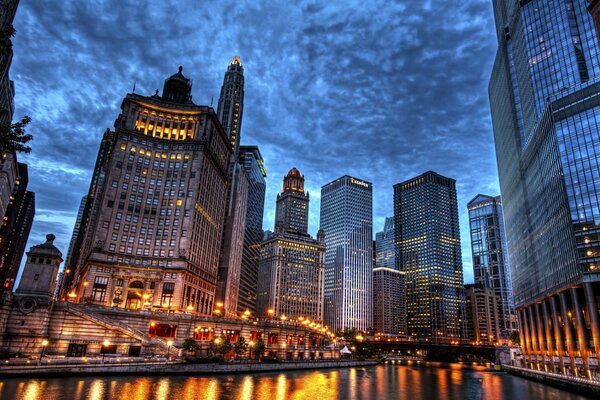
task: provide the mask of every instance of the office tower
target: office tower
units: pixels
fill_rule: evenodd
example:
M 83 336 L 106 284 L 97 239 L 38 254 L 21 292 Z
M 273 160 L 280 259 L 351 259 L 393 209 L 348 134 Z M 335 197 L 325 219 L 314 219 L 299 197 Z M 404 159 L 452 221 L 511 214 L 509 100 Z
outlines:
M 207 315 L 212 314 L 216 285 L 228 183 L 228 168 L 231 151 L 230 143 L 211 107 L 193 104 L 191 94 L 191 81 L 183 75 L 181 66 L 178 72 L 165 80 L 162 95 L 144 96 L 130 93 L 124 98 L 114 131 L 106 131 L 102 142 L 81 220 L 80 232 L 73 247 L 71 267 L 66 267 L 62 288 L 67 287 L 70 300 L 137 310 L 183 311 Z
M 401 183 L 394 185 L 394 214 L 397 249 L 396 256 L 399 267 L 405 274 L 407 322 L 407 334 L 420 339 L 433 338 L 444 341 L 453 338 L 461 338 L 464 333 L 464 290 L 458 212 L 455 180 L 439 175 L 431 170 L 421 175 Z
M 27 191 L 28 179 L 28 169 L 26 164 L 18 163 L 18 175 L 6 214 L 0 227 L 0 281 L 2 285 L 0 289 L 0 299 L 3 291 L 11 291 L 13 287 L 18 274 L 28 238 L 33 222 L 35 211 L 35 196 L 33 192 Z
M 508 339 L 511 331 L 517 330 L 516 315 L 514 310 L 512 288 L 510 278 L 510 273 L 506 249 L 506 242 L 502 206 L 502 202 L 500 196 L 493 197 L 479 194 L 468 203 L 469 220 L 474 278 L 475 283 L 480 285 L 484 288 L 493 290 L 500 300 L 500 328 L 501 336 L 495 339 Z
M 393 217 L 386 217 L 383 231 L 376 233 L 376 240 L 373 247 L 374 251 L 373 286 L 373 327 L 377 335 L 397 336 L 406 334 L 405 317 L 405 304 L 403 278 L 403 273 L 397 269 L 395 258 L 395 244 L 394 221 Z
M 366 330 L 373 327 L 372 269 L 372 183 L 349 176 L 343 176 L 321 187 L 321 198 L 320 225 L 325 234 L 326 253 L 325 258 L 325 323 L 333 331 L 341 329 L 354 328 L 361 330 Z
M 489 86 L 489 92 L 506 232 L 508 255 L 515 305 L 519 319 L 520 334 L 525 367 L 590 378 L 590 359 L 600 353 L 600 316 L 598 312 L 598 295 L 600 291 L 600 200 L 600 158 L 595 150 L 600 146 L 600 44 L 585 0 L 509 2 L 505 0 L 494 2 L 498 40 L 498 49 Z
M 83 196 L 80 203 L 74 226 L 72 235 L 68 249 L 65 261 L 65 265 L 70 265 L 74 245 L 77 240 L 81 227 L 85 205 L 87 200 L 87 196 Z M 59 272 L 58 284 L 60 285 L 62 276 Z
M 229 164 L 229 185 L 226 203 L 226 213 L 221 248 L 221 255 L 216 296 L 216 302 L 219 306 L 218 312 L 224 315 L 233 317 L 237 315 L 240 281 L 243 253 L 243 245 L 245 233 L 246 213 L 249 182 L 245 171 L 239 162 L 240 133 L 242 118 L 244 90 L 244 84 L 243 69 L 239 57 L 235 56 L 225 74 L 220 95 L 217 114 L 233 149 Z
M 241 314 L 248 310 L 254 315 L 256 314 L 256 299 L 260 253 L 260 247 L 263 235 L 262 229 L 266 186 L 266 172 L 261 154 L 257 146 L 240 146 L 239 160 L 246 173 L 248 181 L 248 198 L 246 212 L 246 219 L 243 249 L 237 312 Z
M 237 161 L 240 143 L 240 135 L 243 111 L 244 91 L 244 69 L 239 57 L 235 56 L 233 60 L 229 65 L 224 77 L 223 83 L 221 89 L 218 105 L 217 115 L 231 143 L 231 147 L 234 149 L 233 154 Z
M 309 193 L 304 191 L 304 178 L 297 169 L 292 168 L 284 179 L 284 184 L 283 191 L 277 195 L 275 225 L 281 224 L 289 229 L 294 229 L 304 233 L 308 230 L 308 215 Z
M 282 194 L 277 199 L 275 233 L 262 244 L 258 275 L 257 308 L 257 316 L 296 319 L 302 317 L 320 325 L 323 321 L 324 266 L 325 242 L 323 232 L 319 230 L 316 241 L 304 230 L 298 229 L 297 220 L 308 220 L 308 201 L 304 205 L 301 216 L 296 207 L 279 207 L 280 203 L 287 202 L 289 191 L 297 191 L 304 195 L 304 178 L 294 167 L 284 178 Z M 308 194 L 304 197 L 308 199 Z
M 501 330 L 501 319 L 499 312 L 502 308 L 500 298 L 493 289 L 484 287 L 479 284 L 470 284 L 465 286 L 466 306 L 466 336 L 471 342 L 487 344 L 493 344 L 498 341 Z

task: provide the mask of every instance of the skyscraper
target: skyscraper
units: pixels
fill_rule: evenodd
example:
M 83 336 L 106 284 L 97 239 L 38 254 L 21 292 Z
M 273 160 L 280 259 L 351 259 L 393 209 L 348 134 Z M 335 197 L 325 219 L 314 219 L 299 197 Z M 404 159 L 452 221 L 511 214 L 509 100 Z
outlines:
M 302 317 L 321 324 L 323 320 L 324 264 L 324 241 L 323 232 L 319 230 L 316 241 L 309 235 L 306 229 L 297 229 L 305 224 L 301 221 L 308 221 L 308 195 L 304 193 L 304 177 L 294 168 L 284 177 L 283 192 L 277 198 L 275 233 L 262 244 L 258 275 L 257 312 L 259 316 L 270 316 L 296 319 Z M 298 191 L 307 202 L 301 204 L 305 207 L 279 207 L 283 203 L 288 205 L 291 191 Z
M 373 271 L 373 324 L 376 334 L 391 335 L 404 335 L 406 331 L 404 284 L 403 273 L 397 268 L 395 254 L 395 240 L 394 217 L 386 217 L 383 231 L 376 233 L 376 239 L 374 247 L 375 261 Z
M 162 95 L 144 96 L 129 93 L 122 102 L 122 111 L 115 123 L 115 130 L 106 132 L 102 142 L 82 218 L 80 232 L 73 249 L 71 265 L 65 271 L 62 288 L 68 287 L 68 297 L 76 301 L 84 301 L 99 305 L 121 307 L 133 310 L 167 310 L 191 312 L 209 316 L 212 312 L 216 287 L 228 184 L 228 168 L 231 151 L 231 145 L 211 107 L 195 105 L 191 100 L 191 81 L 183 75 L 181 66 L 178 72 L 165 80 Z
M 508 339 L 510 332 L 517 329 L 516 316 L 514 309 L 511 281 L 506 249 L 506 241 L 502 205 L 500 196 L 495 197 L 479 194 L 468 203 L 473 268 L 475 284 L 479 284 L 484 288 L 493 290 L 500 300 L 500 331 L 502 339 Z
M 235 56 L 233 61 L 229 65 L 224 77 L 219 100 L 217 115 L 229 139 L 233 150 L 229 163 L 229 185 L 226 203 L 226 214 L 221 247 L 221 256 L 218 277 L 217 296 L 217 303 L 224 308 L 218 310 L 229 316 L 236 316 L 237 314 L 244 242 L 249 181 L 246 172 L 239 162 L 240 133 L 242 118 L 244 90 L 244 84 L 243 67 L 238 56 Z
M 308 228 L 308 215 L 309 193 L 304 191 L 304 176 L 300 174 L 296 168 L 292 168 L 284 179 L 284 184 L 282 192 L 277 195 L 275 225 L 281 224 L 289 229 L 293 229 L 302 232 L 307 232 Z
M 243 249 L 237 312 L 241 314 L 248 310 L 255 315 L 256 311 L 256 299 L 260 250 L 263 234 L 262 230 L 266 184 L 266 172 L 264 168 L 263 159 L 257 146 L 240 146 L 240 154 L 239 159 L 248 179 L 248 196 Z
M 559 1 L 544 1 L 540 0 L 515 2 L 496 0 L 494 6 L 498 39 L 498 49 L 489 86 L 489 92 L 506 231 L 508 253 L 515 304 L 519 318 L 520 333 L 525 367 L 585 377 L 590 377 L 590 358 L 600 353 L 600 316 L 598 312 L 598 297 L 600 290 L 600 158 L 596 150 L 600 145 L 600 44 L 585 0 Z
M 21 262 L 32 225 L 35 213 L 35 196 L 33 192 L 27 190 L 28 182 L 28 169 L 26 164 L 18 163 L 18 178 L 15 183 L 15 187 L 12 194 L 6 214 L 2 221 L 0 228 L 0 282 L 2 286 L 0 289 L 0 299 L 3 290 L 11 291 L 13 287 L 20 268 Z
M 435 338 L 443 340 L 450 338 L 461 338 L 464 334 L 464 292 L 458 212 L 455 180 L 439 175 L 431 170 L 421 175 L 401 183 L 394 185 L 394 210 L 397 263 L 405 274 L 407 321 L 407 334 L 417 338 Z
M 70 265 L 74 246 L 76 242 L 81 228 L 83 216 L 84 211 L 87 200 L 87 196 L 83 196 L 81 200 L 73 230 L 72 236 L 70 241 L 65 261 L 65 265 Z M 59 278 L 62 277 L 59 273 Z
M 480 284 L 465 285 L 466 307 L 466 337 L 473 342 L 494 344 L 498 339 L 501 334 L 500 324 L 501 320 L 499 312 L 502 308 L 500 303 L 500 299 L 493 289 L 485 288 Z
M 326 251 L 325 256 L 325 323 L 332 330 L 351 328 L 365 330 L 373 327 L 372 266 L 372 183 L 345 175 L 323 186 L 321 190 L 321 202 L 320 225 L 325 234 Z

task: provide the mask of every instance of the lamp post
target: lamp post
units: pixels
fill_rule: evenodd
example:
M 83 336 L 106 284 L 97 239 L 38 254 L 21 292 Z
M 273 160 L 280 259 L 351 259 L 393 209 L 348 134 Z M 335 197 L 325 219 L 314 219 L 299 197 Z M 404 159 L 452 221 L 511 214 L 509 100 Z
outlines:
M 102 347 L 102 363 L 104 364 L 105 362 L 105 358 L 107 347 L 110 346 L 110 341 L 108 340 L 104 340 Z
M 249 358 L 251 361 L 252 357 L 252 349 L 255 343 L 253 342 L 255 341 L 250 341 L 249 344 Z
M 168 359 L 169 360 L 171 359 L 170 352 L 170 348 L 173 344 L 173 342 L 174 341 L 171 340 L 167 341 L 168 349 L 167 353 Z
M 42 344 L 42 349 L 40 354 L 39 363 L 41 366 L 42 358 L 44 355 L 46 346 L 49 344 L 48 340 L 44 339 L 41 344 Z

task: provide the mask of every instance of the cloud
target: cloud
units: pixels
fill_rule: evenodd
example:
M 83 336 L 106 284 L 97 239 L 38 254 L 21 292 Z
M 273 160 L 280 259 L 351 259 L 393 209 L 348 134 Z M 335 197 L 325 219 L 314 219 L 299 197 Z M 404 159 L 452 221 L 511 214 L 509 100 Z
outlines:
M 264 228 L 272 230 L 276 195 L 286 172 L 295 165 L 305 176 L 311 195 L 310 231 L 314 234 L 319 229 L 319 187 L 345 173 L 374 182 L 374 231 L 382 230 L 384 217 L 393 214 L 392 185 L 431 169 L 457 180 L 465 277 L 472 282 L 466 203 L 478 192 L 499 193 L 486 88 L 496 45 L 491 4 L 488 0 L 419 2 L 307 2 L 297 7 L 285 3 L 265 4 L 258 2 L 160 2 L 126 1 L 68 2 L 55 0 L 46 2 L 21 2 L 15 22 L 14 58 L 11 74 L 16 86 L 16 116 L 29 115 L 33 118 L 30 128 L 35 137 L 33 153 L 20 159 L 30 164 L 30 190 L 35 191 L 38 208 L 57 212 L 65 218 L 36 218 L 30 244 L 36 243 L 49 231 L 61 232 L 56 241 L 66 254 L 71 229 L 81 196 L 86 194 L 101 135 L 118 117 L 120 101 L 136 82 L 136 93 L 151 94 L 181 65 L 192 80 L 195 103 L 216 105 L 225 68 L 235 53 L 241 55 L 246 78 L 242 144 L 258 144 L 269 173 Z

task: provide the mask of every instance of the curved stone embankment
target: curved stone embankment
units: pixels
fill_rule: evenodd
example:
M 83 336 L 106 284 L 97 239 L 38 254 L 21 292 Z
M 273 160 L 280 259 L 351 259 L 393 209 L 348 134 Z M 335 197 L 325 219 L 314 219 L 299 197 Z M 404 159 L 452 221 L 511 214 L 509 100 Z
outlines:
M 600 382 L 596 381 L 590 381 L 586 379 L 562 376 L 557 374 L 549 373 L 511 366 L 503 365 L 503 370 L 513 375 L 514 375 L 544 383 L 545 384 L 563 389 L 568 391 L 592 395 L 596 398 L 600 398 Z
M 201 375 L 224 374 L 253 373 L 280 371 L 357 367 L 376 365 L 378 361 L 367 361 L 345 360 L 343 361 L 316 361 L 273 363 L 238 363 L 204 364 L 168 363 L 135 363 L 102 365 L 104 364 L 88 365 L 81 364 L 75 365 L 59 365 L 25 366 L 4 367 L 0 368 L 0 379 L 15 376 L 41 376 L 58 375 L 63 377 L 75 375 L 152 375 L 156 374 L 167 375 Z

